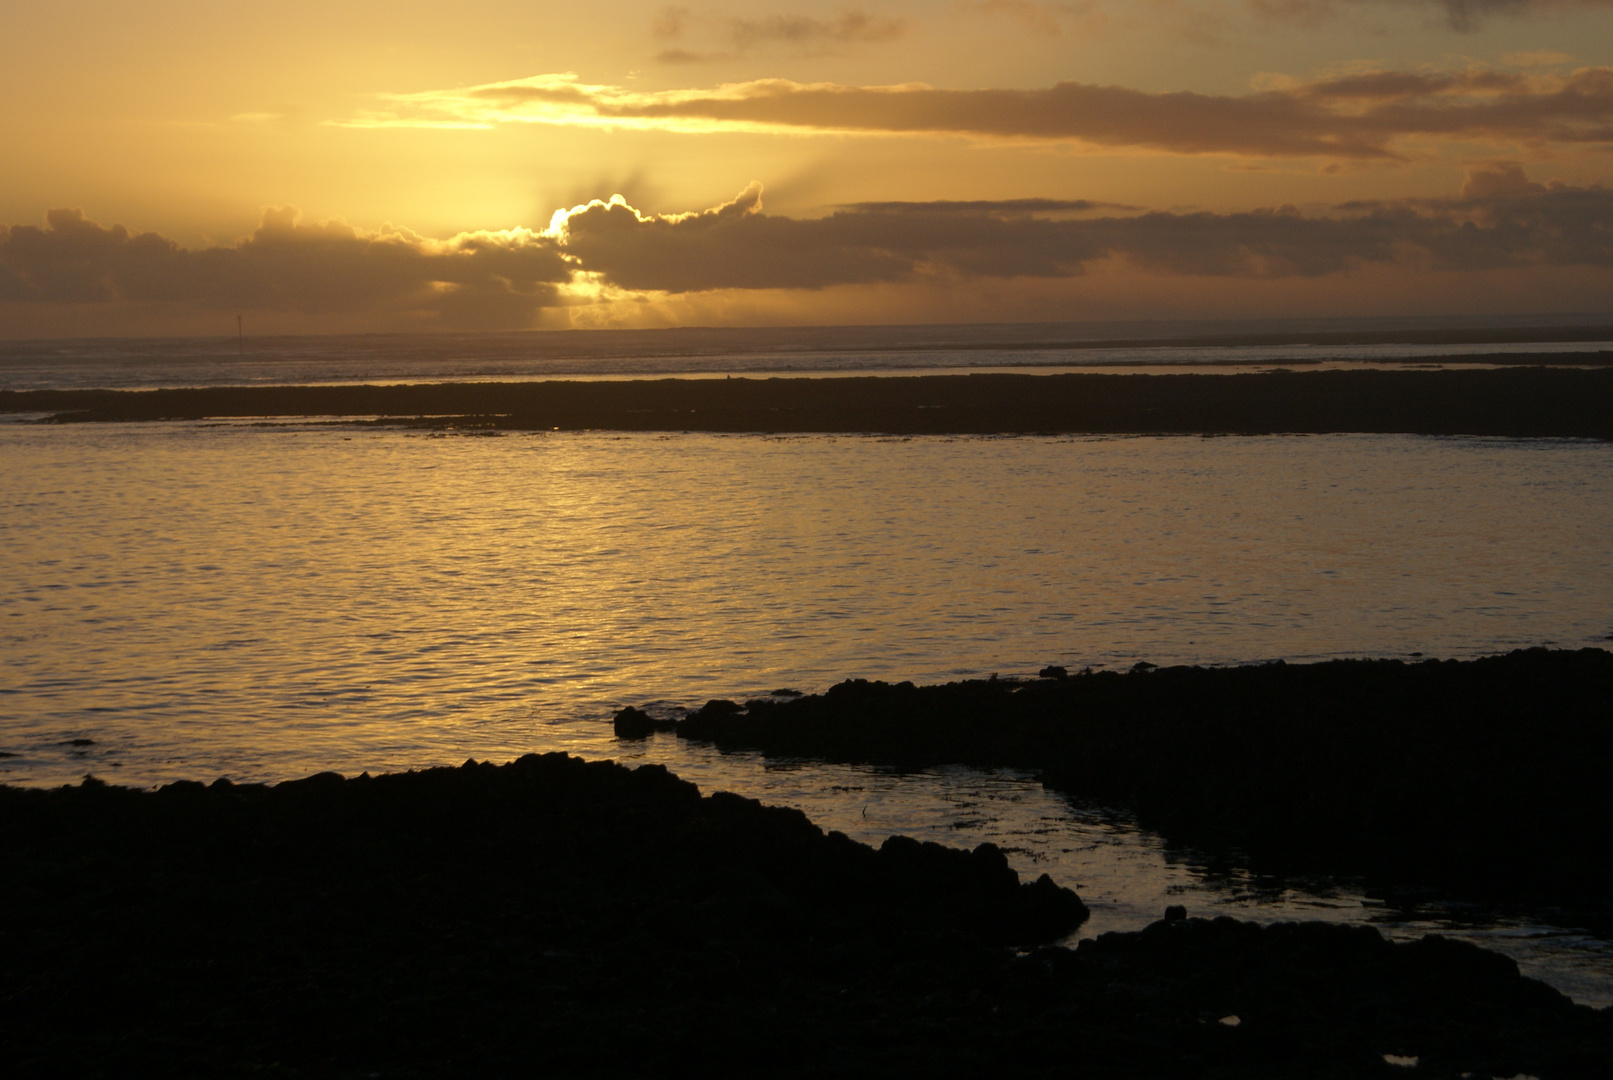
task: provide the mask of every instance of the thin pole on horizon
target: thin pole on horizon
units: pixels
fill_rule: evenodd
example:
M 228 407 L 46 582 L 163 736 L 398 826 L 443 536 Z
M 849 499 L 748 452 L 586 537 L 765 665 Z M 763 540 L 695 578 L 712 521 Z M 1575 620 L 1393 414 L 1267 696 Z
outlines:
M 244 340 L 243 317 L 241 314 L 237 314 L 238 330 L 238 354 L 244 354 Z

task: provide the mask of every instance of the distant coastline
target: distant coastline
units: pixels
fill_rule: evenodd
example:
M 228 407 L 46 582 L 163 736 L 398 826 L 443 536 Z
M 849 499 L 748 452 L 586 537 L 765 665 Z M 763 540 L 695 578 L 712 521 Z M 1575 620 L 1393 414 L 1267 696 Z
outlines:
M 394 332 L 254 336 L 247 319 L 247 341 L 321 340 L 331 342 L 401 341 L 450 337 L 519 343 L 523 349 L 559 354 L 621 347 L 727 350 L 734 348 L 834 349 L 927 348 L 1078 348 L 1217 345 L 1244 346 L 1267 344 L 1335 345 L 1372 343 L 1435 344 L 1613 341 L 1613 312 L 1574 312 L 1518 315 L 1327 317 L 939 323 L 885 323 L 743 326 L 688 326 L 490 331 L 425 330 Z M 211 343 L 234 350 L 238 344 L 232 317 L 219 337 L 61 337 L 0 339 L 0 354 L 30 346 L 124 342 Z

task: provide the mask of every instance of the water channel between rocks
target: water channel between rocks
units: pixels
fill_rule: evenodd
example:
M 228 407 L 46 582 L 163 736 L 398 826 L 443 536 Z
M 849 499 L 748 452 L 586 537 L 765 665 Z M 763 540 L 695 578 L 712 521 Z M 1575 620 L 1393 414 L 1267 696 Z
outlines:
M 556 743 L 581 757 L 613 759 L 627 765 L 660 764 L 708 792 L 724 790 L 803 811 L 824 830 L 837 830 L 874 847 L 894 833 L 964 848 L 988 841 L 1001 846 L 1024 881 L 1043 873 L 1079 891 L 1093 915 L 1069 943 L 1106 932 L 1137 930 L 1161 917 L 1166 905 L 1181 904 L 1195 917 L 1229 916 L 1262 922 L 1312 920 L 1371 925 L 1394 940 L 1409 940 L 1431 932 L 1468 941 L 1513 957 L 1525 974 L 1544 980 L 1580 1002 L 1599 1007 L 1613 1005 L 1613 943 L 1587 932 L 1525 915 L 1451 904 L 1428 904 L 1414 914 L 1392 908 L 1349 882 L 1277 880 L 1211 861 L 1196 851 L 1169 847 L 1122 811 L 1078 804 L 1042 786 L 1031 773 L 1008 769 L 986 771 L 959 766 L 910 772 L 808 760 L 769 759 L 754 751 L 723 752 L 664 733 L 642 740 L 616 740 L 603 725 L 578 725 L 556 735 Z

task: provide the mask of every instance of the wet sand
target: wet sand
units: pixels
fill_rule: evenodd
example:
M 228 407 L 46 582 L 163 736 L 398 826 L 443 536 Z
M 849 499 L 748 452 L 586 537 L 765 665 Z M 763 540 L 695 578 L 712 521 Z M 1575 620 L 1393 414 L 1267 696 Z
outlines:
M 1497 369 L 1276 371 L 1253 374 L 985 374 L 905 377 L 672 379 L 593 382 L 450 383 L 378 386 L 333 385 L 192 388 L 139 391 L 77 390 L 0 392 L 0 412 L 47 413 L 54 422 L 193 420 L 212 418 L 365 417 L 376 423 L 462 430 L 587 430 L 746 432 L 876 432 L 902 434 L 1087 433 L 1251 434 L 1356 432 L 1535 437 L 1613 438 L 1613 367 L 1546 368 L 1537 362 Z
M 1613 1069 L 1613 1013 L 1574 1005 L 1495 954 L 1435 937 L 1398 946 L 1363 928 L 1168 918 L 1139 933 L 1106 935 L 1072 950 L 1045 943 L 1076 927 L 1084 913 L 1076 897 L 1047 880 L 1022 884 L 989 844 L 970 853 L 893 837 L 878 852 L 812 826 L 803 815 L 723 794 L 704 796 L 658 767 L 628 768 L 556 755 L 347 781 L 330 773 L 274 787 L 181 783 L 148 793 L 90 783 L 48 791 L 0 788 L 0 871 L 9 941 L 0 954 L 0 1007 L 9 1075 L 123 1075 L 152 1065 L 176 1075 L 366 1076 L 657 1075 L 703 1070 L 784 1076 L 1015 1073 L 1107 1076 L 1373 1077 L 1408 1075 L 1384 1056 L 1419 1060 L 1417 1075 L 1596 1077 Z

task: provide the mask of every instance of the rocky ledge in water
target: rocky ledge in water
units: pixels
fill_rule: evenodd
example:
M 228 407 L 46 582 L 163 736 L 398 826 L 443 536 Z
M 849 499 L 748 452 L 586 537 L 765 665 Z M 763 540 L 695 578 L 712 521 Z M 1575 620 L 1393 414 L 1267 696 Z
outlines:
M 99 390 L 0 391 L 0 412 L 46 412 L 53 422 L 167 420 L 227 417 L 375 417 L 374 423 L 467 431 L 596 429 L 632 431 L 978 433 L 1204 433 L 1363 432 L 1613 439 L 1613 369 L 1514 368 L 1499 370 L 1367 370 L 1217 374 L 1124 375 L 1103 373 L 930 375 L 906 377 L 753 378 L 366 385 L 210 387 L 131 391 Z
M 1613 863 L 1603 857 L 1613 823 L 1613 653 L 1534 649 L 1470 661 L 1348 660 L 1219 668 L 1138 666 L 1133 671 L 1066 673 L 1050 667 L 1039 680 L 977 680 L 934 686 L 853 681 L 798 699 L 711 703 L 675 725 L 678 736 L 781 755 L 914 767 L 953 763 L 1038 769 L 1047 785 L 1077 796 L 1130 809 L 1170 840 L 1212 851 L 1237 849 L 1273 869 L 1365 876 L 1380 884 L 1454 887 L 1466 894 L 1571 904 L 1593 913 L 1613 910 Z
M 1044 943 L 1072 931 L 1086 915 L 1078 897 L 1044 878 L 1025 885 L 990 844 L 969 852 L 894 837 L 877 851 L 811 825 L 802 814 L 722 793 L 706 796 L 656 765 L 630 769 L 554 755 L 372 778 L 325 774 L 273 787 L 180 783 L 149 793 L 91 783 L 48 791 L 0 788 L 0 884 L 7 940 L 0 952 L 0 1012 L 8 1075 L 125 1075 L 157 1068 L 171 1075 L 344 1076 L 666 1075 L 700 1070 L 785 1076 L 1014 1072 L 1037 1075 L 1258 1077 L 1436 1075 L 1592 1077 L 1613 1071 L 1613 1014 L 1577 1006 L 1492 953 L 1435 938 L 1394 946 L 1369 929 L 1191 920 L 1181 910 L 1139 934 L 1109 934 L 1071 950 Z

